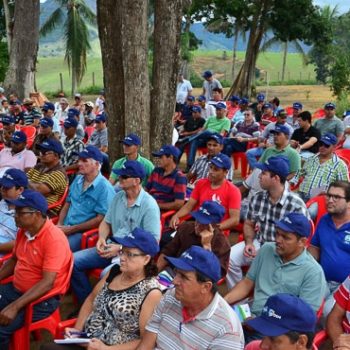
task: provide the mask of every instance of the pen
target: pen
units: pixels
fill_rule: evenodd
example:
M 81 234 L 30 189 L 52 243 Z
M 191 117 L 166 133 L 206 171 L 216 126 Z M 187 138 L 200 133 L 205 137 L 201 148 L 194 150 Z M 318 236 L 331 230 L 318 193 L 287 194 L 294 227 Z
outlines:
M 69 333 L 70 337 L 72 335 L 76 335 L 81 337 L 88 338 L 88 334 L 86 332 L 74 331 L 70 331 Z

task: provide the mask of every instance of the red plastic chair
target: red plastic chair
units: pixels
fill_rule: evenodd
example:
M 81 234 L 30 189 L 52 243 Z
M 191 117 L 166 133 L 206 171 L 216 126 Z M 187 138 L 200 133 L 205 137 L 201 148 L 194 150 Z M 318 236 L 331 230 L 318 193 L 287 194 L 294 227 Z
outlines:
M 285 108 L 285 110 L 288 116 L 293 114 L 293 107 L 291 106 L 289 106 Z
M 241 178 L 244 179 L 245 179 L 248 173 L 248 163 L 247 159 L 246 154 L 245 152 L 233 152 L 232 155 L 234 170 L 237 170 L 238 168 L 239 163 L 241 167 Z
M 76 322 L 77 318 L 72 318 L 74 319 L 71 319 L 60 322 L 59 323 L 56 330 L 56 334 L 55 339 L 62 339 L 64 338 L 64 334 L 65 328 L 70 327 L 74 327 L 74 326 Z
M 85 130 L 84 130 L 87 137 L 84 138 L 83 141 L 85 143 L 87 142 L 91 135 L 95 130 L 95 127 L 93 126 L 89 126 L 85 127 Z
M 317 203 L 318 207 L 317 215 L 314 221 L 315 227 L 316 227 L 321 217 L 327 213 L 325 195 L 320 195 L 311 199 L 306 203 L 306 207 L 309 208 L 312 204 Z
M 59 307 L 49 316 L 44 319 L 34 322 L 32 322 L 33 311 L 33 307 L 38 304 L 52 297 L 57 295 L 57 292 L 54 293 L 50 292 L 46 294 L 46 295 L 31 303 L 26 307 L 25 318 L 24 326 L 15 332 L 12 336 L 11 346 L 11 350 L 30 350 L 30 333 L 44 329 L 48 331 L 54 336 L 56 333 L 57 327 L 61 319 L 59 311 Z M 63 296 L 68 290 L 74 262 L 72 258 L 70 266 L 70 269 L 66 279 L 62 287 L 62 291 L 60 295 Z
M 59 200 L 49 205 L 48 206 L 48 213 L 53 213 L 53 210 L 58 208 L 62 209 L 61 208 L 65 202 L 66 199 L 68 194 L 69 189 L 69 185 L 67 185 L 63 194 Z M 60 212 L 58 211 L 59 212 L 54 214 L 57 214 L 53 217 L 52 218 L 53 221 L 58 214 Z
M 320 119 L 324 117 L 325 115 L 325 110 L 321 108 L 322 109 L 317 109 L 312 116 L 312 119 Z
M 29 125 L 30 126 L 21 126 L 21 131 L 22 131 L 26 134 L 27 138 L 27 148 L 29 149 L 31 148 L 35 138 L 37 131 L 38 130 L 34 127 Z
M 328 336 L 325 330 L 322 330 L 316 334 L 314 339 L 313 346 L 313 350 L 318 350 L 320 345 L 322 345 L 328 338 Z

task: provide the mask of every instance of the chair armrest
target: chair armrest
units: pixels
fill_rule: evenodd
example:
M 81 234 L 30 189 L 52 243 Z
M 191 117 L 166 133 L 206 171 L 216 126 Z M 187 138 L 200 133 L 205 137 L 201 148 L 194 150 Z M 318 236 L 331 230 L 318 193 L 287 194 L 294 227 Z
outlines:
M 96 243 L 98 239 L 98 228 L 96 228 L 84 232 L 81 239 L 81 249 L 86 249 L 94 246 Z

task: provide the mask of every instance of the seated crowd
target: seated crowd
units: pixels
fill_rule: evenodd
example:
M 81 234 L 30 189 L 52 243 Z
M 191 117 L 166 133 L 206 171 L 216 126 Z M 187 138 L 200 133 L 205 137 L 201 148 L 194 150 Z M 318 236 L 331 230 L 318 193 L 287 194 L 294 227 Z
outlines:
M 209 70 L 203 73 L 203 93 L 196 99 L 192 94 L 192 85 L 180 74 L 173 123 L 178 136 L 176 145 L 166 144 L 152 154 L 155 163 L 141 155 L 142 139 L 133 132 L 121 140 L 124 156 L 110 164 L 108 152 L 108 116 L 104 110 L 104 91 L 93 104 L 76 94 L 72 106 L 63 95 L 56 104 L 48 101 L 39 110 L 32 99 L 26 98 L 21 102 L 15 94 L 8 96 L 9 108 L 2 109 L 0 137 L 0 257 L 0 349 L 10 349 L 14 333 L 25 324 L 26 306 L 39 299 L 33 310 L 32 322 L 47 318 L 59 307 L 61 297 L 70 287 L 76 306 L 69 316 L 71 322 L 64 332 L 67 344 L 45 343 L 41 350 L 77 350 L 82 348 L 77 338 L 91 338 L 86 349 L 219 349 L 312 350 L 316 329 L 325 328 L 334 349 L 350 349 L 350 237 L 350 156 L 346 154 L 346 135 L 350 133 L 350 123 L 335 116 L 335 103 L 325 103 L 323 118 L 313 118 L 299 101 L 283 110 L 277 97 L 268 102 L 260 92 L 253 103 L 244 97 L 232 96 L 224 102 L 222 86 Z M 249 164 L 248 176 L 240 179 L 234 172 L 237 155 Z M 187 156 L 183 172 L 179 166 L 184 152 Z M 90 276 L 100 277 L 94 287 Z M 222 283 L 226 284 L 227 292 L 217 289 Z M 2 101 L 7 100 L 1 87 Z

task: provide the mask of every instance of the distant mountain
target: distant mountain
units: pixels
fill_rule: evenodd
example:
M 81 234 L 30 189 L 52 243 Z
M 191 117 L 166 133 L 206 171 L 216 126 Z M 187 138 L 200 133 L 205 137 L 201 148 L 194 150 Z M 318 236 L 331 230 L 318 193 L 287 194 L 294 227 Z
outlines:
M 208 50 L 232 50 L 233 42 L 233 38 L 228 38 L 223 34 L 217 34 L 209 32 L 202 23 L 195 23 L 191 25 L 191 30 L 202 43 L 199 49 Z M 39 54 L 45 56 L 50 55 L 54 56 L 63 55 L 64 45 L 64 36 L 63 27 L 59 26 L 50 34 L 45 37 L 40 38 L 39 46 L 40 50 Z M 44 23 L 58 6 L 55 0 L 48 0 L 44 3 L 41 3 L 40 26 Z M 98 35 L 97 28 L 90 28 L 90 35 L 91 41 L 98 41 Z M 238 42 L 238 51 L 246 51 L 246 43 L 240 35 Z M 96 0 L 86 0 L 86 2 L 91 9 L 96 13 Z M 268 51 L 276 52 L 280 51 L 280 45 L 274 45 Z M 293 53 L 297 52 L 291 44 L 288 52 Z M 308 45 L 302 45 L 306 53 L 309 49 Z M 272 37 L 272 32 L 266 34 L 267 39 Z M 100 46 L 91 44 L 94 48 L 98 48 Z M 94 52 L 95 54 L 99 54 L 98 52 Z

